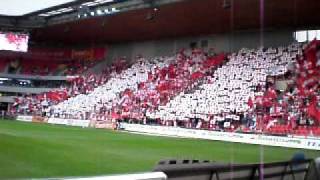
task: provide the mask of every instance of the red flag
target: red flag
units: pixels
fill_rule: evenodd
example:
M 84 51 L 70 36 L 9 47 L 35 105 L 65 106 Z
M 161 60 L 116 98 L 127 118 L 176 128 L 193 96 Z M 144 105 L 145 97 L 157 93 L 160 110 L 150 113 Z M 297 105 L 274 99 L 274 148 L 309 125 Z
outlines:
M 248 105 L 250 108 L 253 108 L 254 104 L 252 98 L 250 97 L 249 96 Z
M 316 104 L 317 104 L 316 101 L 312 101 L 308 107 L 307 111 L 308 115 L 314 119 L 319 123 L 320 123 L 320 110 L 318 110 Z

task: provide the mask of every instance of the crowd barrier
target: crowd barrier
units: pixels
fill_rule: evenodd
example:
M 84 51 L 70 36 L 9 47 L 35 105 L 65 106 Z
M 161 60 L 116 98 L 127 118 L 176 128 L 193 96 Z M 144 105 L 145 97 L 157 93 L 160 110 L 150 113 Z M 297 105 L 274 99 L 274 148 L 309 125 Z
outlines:
M 193 138 L 213 140 L 242 143 L 263 145 L 284 147 L 293 148 L 309 149 L 314 150 L 320 150 L 320 139 L 299 138 L 293 137 L 272 136 L 268 135 L 250 134 L 224 132 L 222 132 L 203 130 L 199 130 L 180 128 L 176 127 L 156 126 L 145 125 L 135 124 L 121 123 L 121 128 L 127 131 L 146 133 L 151 134 L 160 135 L 189 138 Z

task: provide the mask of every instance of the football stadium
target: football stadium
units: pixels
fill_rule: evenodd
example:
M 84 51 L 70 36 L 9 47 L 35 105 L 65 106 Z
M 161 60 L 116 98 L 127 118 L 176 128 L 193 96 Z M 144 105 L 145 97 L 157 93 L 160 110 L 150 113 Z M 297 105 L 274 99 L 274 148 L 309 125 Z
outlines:
M 0 1 L 0 179 L 19 179 L 154 180 L 320 180 L 320 0 L 27 0 Z

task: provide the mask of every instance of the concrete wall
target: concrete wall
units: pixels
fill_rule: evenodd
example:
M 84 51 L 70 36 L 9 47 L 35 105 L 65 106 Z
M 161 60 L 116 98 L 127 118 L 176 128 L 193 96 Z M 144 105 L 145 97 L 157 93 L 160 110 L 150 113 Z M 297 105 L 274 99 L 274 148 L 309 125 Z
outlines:
M 264 32 L 262 38 L 260 36 L 260 32 L 254 31 L 248 31 L 244 32 L 238 32 L 227 34 L 216 34 L 205 36 L 185 38 L 181 39 L 175 40 L 176 46 L 178 49 L 183 47 L 188 49 L 190 42 L 198 42 L 198 45 L 200 45 L 202 40 L 208 40 L 208 46 L 214 48 L 216 52 L 233 52 L 245 47 L 248 48 L 255 48 L 260 47 L 262 41 L 264 47 L 268 47 L 272 46 L 274 47 L 287 45 L 294 42 L 293 31 L 284 31 Z
M 179 49 L 184 48 L 189 48 L 191 42 L 196 42 L 198 45 L 198 47 L 201 46 L 201 41 L 206 40 L 208 41 L 208 47 L 214 48 L 216 52 L 231 52 L 236 51 L 244 47 L 249 48 L 255 48 L 260 47 L 261 42 L 260 31 L 245 31 L 243 32 L 238 32 L 227 34 L 217 34 L 194 37 L 189 37 L 173 39 L 155 40 L 148 41 L 142 42 L 131 42 L 119 44 L 111 44 L 108 51 L 108 62 L 112 62 L 113 58 L 124 56 L 131 58 L 141 54 L 145 57 L 151 57 L 167 55 L 171 55 L 178 51 Z M 293 31 L 287 30 L 280 31 L 270 31 L 264 32 L 262 37 L 264 46 L 267 47 L 274 46 L 274 47 L 287 45 L 294 42 Z
M 108 59 L 116 59 L 114 58 L 125 56 L 131 59 L 137 56 L 138 55 L 142 55 L 145 57 L 153 57 L 157 56 L 170 55 L 175 53 L 176 51 L 175 44 L 175 40 L 171 39 L 170 40 L 166 40 L 154 41 L 156 40 L 151 41 L 137 42 L 132 42 L 120 44 L 112 44 L 109 46 L 108 53 Z

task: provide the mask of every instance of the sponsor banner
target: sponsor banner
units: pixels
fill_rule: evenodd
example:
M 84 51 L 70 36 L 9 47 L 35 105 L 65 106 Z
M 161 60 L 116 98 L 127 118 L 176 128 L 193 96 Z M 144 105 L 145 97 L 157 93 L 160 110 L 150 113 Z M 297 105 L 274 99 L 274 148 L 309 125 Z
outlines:
M 294 148 L 300 148 L 305 149 L 320 150 L 320 139 L 295 138 L 291 137 L 284 137 L 264 135 L 254 134 L 231 133 L 225 132 L 221 132 L 202 130 L 187 129 L 183 128 L 174 127 L 158 126 L 154 126 L 134 124 L 121 123 L 121 127 L 128 131 L 140 132 L 158 135 L 162 135 L 179 137 L 203 139 L 224 141 L 241 143 L 254 144 L 264 145 L 271 146 L 276 146 Z
M 42 57 L 51 58 L 55 58 L 66 59 L 71 57 L 71 50 L 66 49 L 50 48 L 31 48 L 29 52 L 26 54 L 32 57 L 36 57 L 40 58 Z
M 32 122 L 33 116 L 28 116 L 21 115 L 17 116 L 16 120 L 21 121 L 28 122 Z
M 54 124 L 63 125 L 72 126 L 85 127 L 89 127 L 90 121 L 88 120 L 84 120 L 70 119 L 54 118 L 49 118 L 48 121 L 49 124 Z
M 41 116 L 33 116 L 32 118 L 32 122 L 41 123 L 42 123 L 46 122 L 46 118 Z
M 71 54 L 71 58 L 74 59 L 91 60 L 96 60 L 103 59 L 105 56 L 106 49 L 104 48 L 89 48 L 91 49 L 85 48 L 87 49 L 72 49 Z
M 29 48 L 28 52 L 23 52 L 25 53 L 18 52 L 6 51 L 0 52 L 0 55 L 9 58 L 13 58 L 18 56 L 22 58 L 35 59 L 50 60 L 48 59 L 62 60 L 66 60 L 71 58 L 71 49 L 67 49 L 49 48 Z
M 95 121 L 94 127 L 100 129 L 115 129 L 116 127 L 116 123 L 115 123 L 111 121 Z
M 102 124 L 97 124 L 96 123 L 95 128 L 100 129 L 114 129 L 114 127 L 112 123 L 106 123 Z
M 81 59 L 92 60 L 94 57 L 94 53 L 93 49 L 86 49 L 82 50 L 72 50 L 71 58 L 72 57 L 74 59 Z
M 23 59 L 25 58 L 32 59 L 50 60 L 54 59 L 55 60 L 59 60 L 63 61 L 72 59 L 78 59 L 99 60 L 104 58 L 107 52 L 107 49 L 103 47 L 96 47 L 90 48 L 92 47 L 88 48 L 78 49 L 46 48 L 29 48 L 28 52 L 23 52 L 25 53 L 18 52 L 6 51 L 0 52 L 0 55 L 7 58 L 13 58 L 18 56 Z
M 74 120 L 70 119 L 69 121 L 68 119 L 68 124 L 66 125 L 72 126 L 85 127 L 89 127 L 90 121 L 88 120 Z
M 68 120 L 67 119 L 53 118 L 49 118 L 48 121 L 49 124 L 54 124 L 63 125 L 67 125 L 68 124 Z
M 306 139 L 306 146 L 310 147 L 310 149 L 315 149 L 319 150 L 320 148 L 320 140 L 318 139 L 319 140 L 315 139 L 311 140 L 313 139 L 308 140 L 310 139 Z

